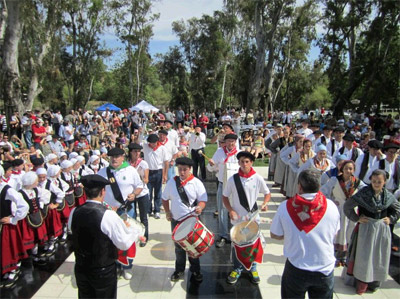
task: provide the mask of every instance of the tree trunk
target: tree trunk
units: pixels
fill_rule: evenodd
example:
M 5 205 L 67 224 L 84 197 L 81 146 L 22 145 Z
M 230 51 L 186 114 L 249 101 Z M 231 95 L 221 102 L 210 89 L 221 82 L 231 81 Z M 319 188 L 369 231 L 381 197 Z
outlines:
M 226 81 L 227 71 L 228 61 L 226 58 L 224 69 L 223 84 L 222 83 L 221 97 L 219 107 L 220 108 L 222 107 L 222 103 L 224 98 L 225 90 Z
M 3 52 L 2 73 L 2 94 L 6 112 L 7 122 L 9 123 L 14 109 L 21 112 L 25 111 L 24 105 L 19 105 L 21 96 L 21 90 L 19 74 L 18 61 L 19 54 L 18 47 L 22 32 L 22 22 L 20 18 L 20 1 L 7 0 L 6 2 L 8 10 L 7 26 L 5 32 Z M 8 127 L 10 129 L 9 124 Z
M 139 101 L 140 91 L 140 69 L 139 71 L 140 60 L 141 52 L 143 44 L 143 40 L 140 40 L 138 52 L 136 64 L 136 72 L 137 86 L 136 101 L 136 105 Z
M 0 25 L 0 50 L 3 44 L 5 33 L 7 20 L 7 16 L 8 14 L 6 2 L 5 0 L 1 0 L 1 6 Z

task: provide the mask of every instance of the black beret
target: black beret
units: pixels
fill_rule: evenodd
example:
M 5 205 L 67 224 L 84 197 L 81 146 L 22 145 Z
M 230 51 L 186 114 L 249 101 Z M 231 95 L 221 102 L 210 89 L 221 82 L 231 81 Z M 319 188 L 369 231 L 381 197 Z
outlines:
M 239 137 L 235 134 L 226 134 L 224 138 L 224 140 L 231 139 L 237 140 L 238 138 Z
M 134 150 L 140 150 L 144 148 L 140 145 L 141 144 L 136 143 L 130 143 L 128 146 L 129 151 Z
M 181 158 L 177 158 L 175 162 L 177 166 L 178 165 L 184 165 L 193 166 L 194 164 L 193 160 L 187 157 L 179 157 Z
M 350 133 L 346 133 L 343 138 L 343 140 L 344 140 L 348 141 L 353 142 L 355 141 L 355 137 L 354 135 Z
M 323 130 L 333 130 L 333 127 L 329 125 L 325 125 L 327 126 L 324 126 Z
M 390 144 L 385 145 L 383 149 L 386 151 L 386 150 L 390 149 L 394 149 L 398 150 L 400 147 L 400 146 L 394 143 L 388 143 Z
M 124 155 L 125 153 L 125 151 L 123 149 L 119 148 L 115 148 L 111 149 L 110 151 L 108 151 L 107 155 L 111 157 L 112 156 L 117 156 Z
M 317 130 L 312 133 L 315 135 L 317 134 L 322 135 L 323 132 L 321 130 Z
M 163 122 L 165 123 L 170 123 L 172 126 L 173 122 L 170 120 L 168 119 Z
M 91 174 L 93 175 L 88 175 L 82 176 L 80 180 L 81 182 L 84 186 L 85 187 L 89 189 L 92 188 L 104 188 L 105 186 L 110 184 L 110 182 L 108 180 L 101 176 L 96 174 Z
M 340 126 L 338 128 L 337 126 L 334 130 L 334 132 L 340 132 L 344 133 L 345 131 L 344 127 Z
M 159 130 L 158 133 L 161 134 L 168 135 L 168 131 L 167 131 L 163 129 L 161 130 Z
M 23 164 L 24 164 L 24 160 L 20 159 L 16 159 L 11 162 L 13 167 L 19 166 Z
M 11 162 L 5 161 L 4 161 L 2 166 L 3 166 L 4 171 L 6 171 L 11 168 L 13 167 Z
M 372 140 L 368 142 L 368 146 L 371 148 L 378 149 L 382 149 L 383 147 L 382 143 L 380 141 L 376 140 Z
M 249 152 L 245 151 L 242 151 L 238 153 L 236 157 L 237 157 L 238 161 L 241 157 L 245 157 L 248 158 L 252 161 L 254 162 L 255 160 L 255 156 Z
M 44 164 L 44 159 L 40 157 L 41 158 L 34 157 L 36 158 L 31 159 L 31 161 L 34 166 L 38 166 Z
M 234 130 L 232 125 L 226 123 L 221 126 L 227 126 L 228 127 L 233 131 Z
M 157 143 L 155 142 L 159 141 L 159 139 L 158 135 L 154 134 L 150 134 L 147 139 L 148 142 L 151 143 Z

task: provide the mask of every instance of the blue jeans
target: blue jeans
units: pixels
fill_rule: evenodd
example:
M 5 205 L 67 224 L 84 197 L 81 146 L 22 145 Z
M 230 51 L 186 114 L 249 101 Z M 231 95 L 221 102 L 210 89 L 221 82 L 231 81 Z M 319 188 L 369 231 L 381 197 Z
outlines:
M 145 226 L 145 235 L 144 235 L 148 241 L 148 219 L 147 215 L 149 208 L 149 202 L 150 202 L 148 193 L 146 195 L 136 198 L 134 202 L 134 209 L 137 216 L 137 206 L 139 209 L 140 222 Z
M 233 245 L 232 243 L 232 248 L 231 253 L 233 265 L 233 270 L 236 271 L 239 275 L 244 270 L 246 270 L 243 266 L 239 261 L 236 256 L 235 250 Z M 252 272 L 257 271 L 257 264 L 258 263 L 254 262 L 251 267 L 249 271 Z
M 219 232 L 220 238 L 224 238 L 229 241 L 230 237 L 228 230 L 228 221 L 229 223 L 228 211 L 225 207 L 223 203 L 222 197 L 223 189 L 223 183 L 219 182 L 218 186 L 217 195 L 217 208 L 218 212 Z
M 179 272 L 183 272 L 185 271 L 186 261 L 186 252 L 179 244 L 175 243 L 175 253 L 176 257 L 175 266 L 175 271 Z M 189 271 L 193 272 L 200 272 L 200 262 L 199 258 L 194 258 L 188 257 L 190 265 Z M 173 219 L 171 221 L 171 231 L 173 231 L 176 226 L 179 222 Z
M 24 134 L 25 141 L 28 149 L 33 145 L 32 138 L 32 131 L 26 131 Z
M 170 164 L 168 171 L 167 180 L 168 180 L 173 177 L 175 176 L 175 162 L 174 165 L 171 166 Z
M 281 298 L 304 298 L 307 291 L 309 298 L 333 298 L 334 278 L 333 271 L 327 276 L 319 272 L 313 272 L 301 269 L 294 267 L 287 259 L 282 277 L 281 290 Z
M 149 181 L 147 184 L 149 191 L 149 195 L 150 199 L 148 212 L 149 214 L 153 212 L 155 213 L 159 213 L 160 211 L 161 203 L 162 181 L 162 169 L 158 170 L 150 170 L 149 173 Z M 154 209 L 153 206 L 153 190 L 154 192 Z

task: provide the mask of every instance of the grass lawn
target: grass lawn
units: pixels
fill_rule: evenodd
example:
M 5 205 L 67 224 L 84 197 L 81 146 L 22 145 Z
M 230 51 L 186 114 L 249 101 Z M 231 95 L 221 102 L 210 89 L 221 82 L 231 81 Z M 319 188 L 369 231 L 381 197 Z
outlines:
M 212 157 L 217 149 L 217 144 L 213 144 L 209 143 L 209 138 L 206 142 L 205 153 L 206 156 L 210 158 L 212 158 Z M 253 166 L 257 167 L 262 166 L 268 166 L 268 158 L 267 158 L 264 160 L 260 158 L 261 159 L 256 159 L 256 160 L 253 165 Z

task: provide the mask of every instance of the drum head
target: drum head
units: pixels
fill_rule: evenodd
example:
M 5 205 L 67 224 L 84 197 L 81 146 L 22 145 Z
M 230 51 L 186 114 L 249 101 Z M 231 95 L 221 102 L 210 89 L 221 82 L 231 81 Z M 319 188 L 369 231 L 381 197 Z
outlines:
M 180 240 L 185 238 L 193 229 L 195 225 L 197 222 L 197 218 L 195 217 L 190 217 L 178 224 L 179 226 L 176 230 L 174 235 L 174 239 L 176 240 Z
M 230 231 L 231 240 L 235 243 L 239 245 L 243 245 L 247 244 L 252 243 L 258 238 L 259 234 L 259 225 L 255 222 L 254 221 L 245 229 L 243 228 L 247 225 L 248 221 L 244 221 L 244 222 L 239 223 L 232 227 Z

